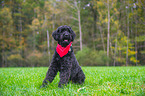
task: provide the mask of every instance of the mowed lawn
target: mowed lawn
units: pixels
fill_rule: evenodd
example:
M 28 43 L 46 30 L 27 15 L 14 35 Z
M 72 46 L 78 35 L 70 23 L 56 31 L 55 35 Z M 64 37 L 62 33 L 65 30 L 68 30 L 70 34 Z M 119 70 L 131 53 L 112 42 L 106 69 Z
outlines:
M 0 96 L 17 96 L 25 95 L 28 96 L 41 96 L 39 95 L 46 96 L 105 96 L 103 95 L 110 96 L 127 95 L 127 96 L 131 95 L 136 96 L 145 96 L 145 67 L 138 67 L 82 67 L 83 70 L 86 76 L 86 79 L 84 84 L 83 85 L 79 85 L 70 83 L 65 87 L 62 89 L 63 88 L 58 88 L 59 77 L 59 73 L 58 73 L 53 82 L 44 88 L 40 88 L 41 85 L 43 80 L 44 79 L 48 68 L 47 67 L 29 68 L 0 68 Z

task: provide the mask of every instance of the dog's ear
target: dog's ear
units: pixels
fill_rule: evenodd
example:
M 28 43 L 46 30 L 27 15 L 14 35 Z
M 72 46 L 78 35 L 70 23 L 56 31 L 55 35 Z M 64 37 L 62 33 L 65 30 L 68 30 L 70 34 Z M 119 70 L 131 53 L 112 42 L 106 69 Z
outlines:
M 71 31 L 72 38 L 71 42 L 72 41 L 74 40 L 76 36 L 75 32 L 70 28 L 72 27 L 69 27 L 70 33 Z
M 52 33 L 53 38 L 57 41 L 59 40 L 59 32 L 58 34 L 59 29 L 58 29 Z

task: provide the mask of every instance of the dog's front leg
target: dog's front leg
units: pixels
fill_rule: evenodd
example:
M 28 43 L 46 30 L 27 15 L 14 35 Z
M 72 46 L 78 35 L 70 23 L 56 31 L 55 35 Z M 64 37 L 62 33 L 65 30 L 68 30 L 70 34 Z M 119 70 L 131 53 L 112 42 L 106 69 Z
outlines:
M 60 76 L 60 80 L 58 86 L 59 87 L 61 88 L 62 87 L 65 85 L 67 85 L 68 82 L 70 77 L 71 71 L 71 67 L 73 67 L 69 64 L 65 65 L 62 65 L 61 67 Z
M 45 87 L 45 84 L 46 86 L 48 82 L 51 83 L 56 75 L 57 75 L 58 70 L 56 62 L 52 62 L 50 65 L 50 66 L 46 74 L 46 76 L 43 82 L 41 87 Z

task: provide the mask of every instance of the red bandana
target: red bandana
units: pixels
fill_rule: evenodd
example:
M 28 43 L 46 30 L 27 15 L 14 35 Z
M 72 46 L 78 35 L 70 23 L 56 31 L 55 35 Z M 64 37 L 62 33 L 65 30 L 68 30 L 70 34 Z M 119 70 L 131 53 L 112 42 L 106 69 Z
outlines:
M 70 49 L 72 42 L 70 42 L 70 44 L 65 47 L 60 46 L 62 45 L 57 44 L 56 50 L 60 57 L 62 57 L 66 55 Z

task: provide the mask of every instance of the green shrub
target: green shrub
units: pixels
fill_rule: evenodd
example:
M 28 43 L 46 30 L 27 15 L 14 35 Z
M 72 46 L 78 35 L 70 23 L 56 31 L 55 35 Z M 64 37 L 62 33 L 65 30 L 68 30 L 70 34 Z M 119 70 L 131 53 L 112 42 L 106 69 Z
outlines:
M 39 58 L 38 65 L 36 66 L 44 66 L 48 67 L 51 61 L 52 56 L 50 54 L 50 56 L 47 54 L 43 55 L 43 56 Z M 50 60 L 49 61 L 49 59 L 50 59 Z
M 40 53 L 40 52 L 36 51 L 33 52 L 27 56 L 27 58 L 26 58 L 26 62 L 28 66 L 31 66 L 31 67 L 49 66 L 49 62 L 50 62 L 49 59 L 51 60 L 51 58 L 50 59 L 48 54 L 42 54 L 42 53 Z M 51 56 L 50 57 L 51 57 Z
M 35 51 L 32 52 L 28 54 L 25 58 L 23 57 L 18 53 L 13 53 L 12 55 L 8 56 L 7 55 L 6 61 L 7 61 L 5 66 L 8 67 L 34 67 L 47 66 L 48 67 L 52 57 L 50 53 L 50 57 L 46 52 L 45 54 L 35 50 Z
M 85 66 L 102 66 L 106 65 L 106 63 L 109 59 L 108 57 L 107 59 L 106 52 L 102 51 L 91 50 L 90 48 L 83 48 L 83 50 L 82 51 L 78 51 L 76 54 L 76 57 L 78 61 L 80 64 L 80 65 Z
M 13 54 L 7 57 L 7 67 L 13 67 L 22 66 L 23 68 L 24 64 L 23 66 L 24 62 L 24 60 L 20 54 Z

